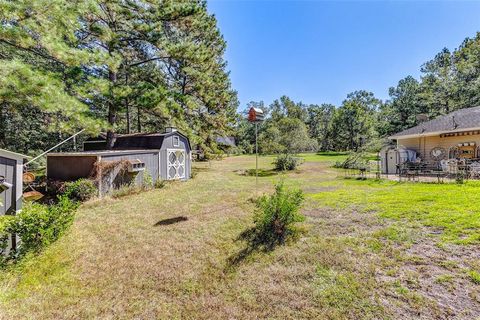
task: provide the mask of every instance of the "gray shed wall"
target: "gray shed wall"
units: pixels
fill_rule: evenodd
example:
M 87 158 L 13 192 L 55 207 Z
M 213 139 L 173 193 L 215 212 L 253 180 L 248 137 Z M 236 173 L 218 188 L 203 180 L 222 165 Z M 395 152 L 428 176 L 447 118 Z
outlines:
M 159 159 L 160 153 L 158 150 L 140 151 L 131 150 L 133 151 L 126 151 L 106 153 L 101 152 L 92 154 L 87 154 L 83 155 L 80 153 L 74 155 L 70 154 L 63 155 L 59 154 L 51 155 L 47 157 L 47 177 L 52 180 L 69 181 L 76 180 L 82 178 L 90 178 L 93 171 L 96 161 L 107 162 L 112 162 L 124 160 L 139 160 L 145 163 L 145 171 L 131 173 L 119 174 L 120 168 L 116 169 L 103 179 L 102 183 L 98 186 L 101 195 L 104 195 L 113 189 L 120 187 L 122 185 L 133 182 L 137 185 L 143 185 L 144 181 L 144 172 L 148 171 L 154 183 L 159 179 Z
M 10 214 L 14 214 L 16 210 L 19 210 L 21 206 L 21 202 L 19 200 L 17 204 L 17 171 L 16 167 L 18 162 L 16 160 L 3 157 L 0 157 L 0 176 L 5 176 L 5 181 L 13 185 L 13 186 L 0 194 L 0 215 Z M 19 174 L 23 174 L 21 171 Z
M 149 171 L 148 172 L 152 178 L 153 182 L 157 181 L 159 177 L 159 151 L 153 151 L 150 153 L 134 154 L 110 155 L 101 157 L 101 161 L 109 161 L 132 160 L 139 160 L 145 163 L 145 171 Z M 135 184 L 142 185 L 144 181 L 144 172 L 139 172 L 134 175 L 135 180 Z

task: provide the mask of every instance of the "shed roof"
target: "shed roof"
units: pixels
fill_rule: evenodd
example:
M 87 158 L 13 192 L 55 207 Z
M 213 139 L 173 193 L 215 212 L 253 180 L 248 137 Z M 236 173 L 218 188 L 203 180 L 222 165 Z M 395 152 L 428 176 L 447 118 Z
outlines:
M 147 133 L 142 133 L 120 134 L 115 134 L 115 138 L 118 139 L 125 140 L 123 139 L 134 138 L 144 138 L 153 137 L 157 138 L 159 143 L 162 144 L 165 137 L 172 135 L 176 135 L 177 134 L 183 137 L 187 140 L 190 150 L 191 148 L 190 142 L 188 138 L 188 137 L 179 131 L 177 130 L 173 130 L 173 131 L 158 133 L 159 132 Z M 106 132 L 102 132 L 96 137 L 92 137 L 86 140 L 89 142 L 98 142 L 105 141 L 107 136 Z
M 227 137 L 219 136 L 216 138 L 216 142 L 219 144 L 234 147 L 236 145 L 234 137 Z
M 86 156 L 109 156 L 127 154 L 142 154 L 155 152 L 159 152 L 161 150 L 155 149 L 143 149 L 139 150 L 113 150 L 91 151 L 73 152 L 51 153 L 46 154 L 49 156 L 79 156 L 77 157 Z
M 389 137 L 390 139 L 411 138 L 421 136 L 429 136 L 452 132 L 459 132 L 467 130 L 480 130 L 480 106 L 476 107 L 461 109 L 422 123 L 418 125 L 395 134 Z
M 4 149 L 0 149 L 0 156 L 17 160 L 21 161 L 25 159 L 31 159 L 31 157 L 18 153 L 10 151 Z

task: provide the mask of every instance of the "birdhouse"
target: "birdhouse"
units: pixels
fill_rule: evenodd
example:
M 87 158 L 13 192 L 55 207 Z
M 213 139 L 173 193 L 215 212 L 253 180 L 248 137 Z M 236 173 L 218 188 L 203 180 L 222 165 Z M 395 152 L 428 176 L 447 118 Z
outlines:
M 264 120 L 264 115 L 263 110 L 260 110 L 262 109 L 251 107 L 248 114 L 248 120 L 251 122 L 260 122 Z

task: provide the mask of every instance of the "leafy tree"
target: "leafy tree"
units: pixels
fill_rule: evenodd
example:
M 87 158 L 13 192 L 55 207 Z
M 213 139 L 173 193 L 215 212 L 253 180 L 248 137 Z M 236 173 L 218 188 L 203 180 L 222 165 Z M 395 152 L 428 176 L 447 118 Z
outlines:
M 373 93 L 365 91 L 356 91 L 347 95 L 347 99 L 343 102 L 341 107 L 337 109 L 332 124 L 334 129 L 337 134 L 335 140 L 335 146 L 337 150 L 352 150 L 357 151 L 361 146 L 365 144 L 367 140 L 375 136 L 374 125 L 375 113 L 380 105 L 380 101 L 374 97 Z
M 381 105 L 377 125 L 377 130 L 381 136 L 384 136 L 392 134 L 414 126 L 417 124 L 417 115 L 423 112 L 420 100 L 420 85 L 418 81 L 411 76 L 407 76 L 407 77 L 399 81 L 396 87 L 390 87 L 389 90 L 390 99 L 386 104 Z
M 307 124 L 309 129 L 309 135 L 316 140 L 319 146 L 320 150 L 324 151 L 329 150 L 332 146 L 332 140 L 334 136 L 334 133 L 331 126 L 333 117 L 335 112 L 335 106 L 331 104 L 323 104 L 321 105 L 311 105 L 307 108 L 308 116 Z
M 78 128 L 88 126 L 95 132 L 107 127 L 107 145 L 111 148 L 115 132 L 129 132 L 133 130 L 132 117 L 136 116 L 137 130 L 158 130 L 167 124 L 178 126 L 189 135 L 193 142 L 200 145 L 208 153 L 215 149 L 215 135 L 219 132 L 231 132 L 238 101 L 231 85 L 223 56 L 226 45 L 217 27 L 215 17 L 208 14 L 205 1 L 156 1 L 90 0 L 86 1 L 44 0 L 27 0 L 0 2 L 0 10 L 3 14 L 0 25 L 0 53 L 2 74 L 6 75 L 0 82 L 0 103 L 12 105 L 28 105 L 51 113 L 62 112 L 62 120 Z

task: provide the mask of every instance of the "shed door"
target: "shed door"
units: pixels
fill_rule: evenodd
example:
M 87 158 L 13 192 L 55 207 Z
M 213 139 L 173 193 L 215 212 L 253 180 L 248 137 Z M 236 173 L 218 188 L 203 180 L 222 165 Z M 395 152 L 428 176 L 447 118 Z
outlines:
M 167 149 L 167 174 L 168 180 L 183 179 L 185 178 L 185 169 L 186 155 L 185 150 L 181 149 Z
M 0 188 L 0 215 L 6 214 L 15 209 L 15 193 L 16 183 L 15 179 L 16 161 L 8 158 L 0 157 L 0 180 L 6 180 L 4 181 L 13 185 L 12 187 L 2 192 Z

